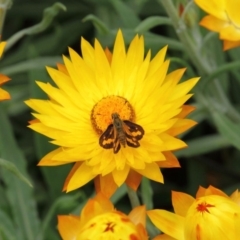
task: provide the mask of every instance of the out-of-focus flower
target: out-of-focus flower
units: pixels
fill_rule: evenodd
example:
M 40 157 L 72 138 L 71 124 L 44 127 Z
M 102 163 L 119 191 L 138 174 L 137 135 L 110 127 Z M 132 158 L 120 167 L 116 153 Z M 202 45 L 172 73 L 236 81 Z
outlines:
M 179 167 L 178 159 L 171 152 L 188 146 L 176 136 L 197 124 L 192 120 L 184 118 L 195 108 L 183 104 L 193 95 L 188 93 L 194 86 L 200 78 L 194 78 L 179 84 L 185 69 L 179 69 L 167 75 L 169 61 L 165 61 L 166 47 L 159 51 L 154 58 L 150 61 L 150 50 L 144 58 L 144 38 L 137 35 L 132 41 L 126 52 L 122 32 L 118 32 L 112 54 L 109 50 L 104 51 L 99 42 L 95 40 L 94 48 L 83 38 L 81 42 L 82 58 L 73 49 L 69 49 L 71 61 L 67 57 L 63 58 L 65 65 L 59 65 L 59 70 L 48 68 L 49 73 L 57 87 L 40 82 L 37 83 L 49 96 L 51 100 L 42 100 L 32 99 L 26 103 L 37 112 L 33 114 L 36 119 L 31 123 L 30 128 L 53 139 L 52 143 L 60 147 L 48 154 L 40 161 L 39 166 L 51 166 L 76 162 L 65 182 L 64 190 L 71 191 L 84 185 L 94 178 L 97 192 L 101 191 L 107 196 L 111 196 L 119 186 L 125 182 L 136 191 L 141 181 L 142 175 L 158 182 L 163 182 L 163 177 L 159 167 Z
M 226 50 L 239 46 L 240 46 L 240 16 L 239 12 L 240 6 L 240 1 L 236 0 L 194 0 L 197 5 L 209 14 L 201 20 L 200 25 L 212 31 L 219 33 L 219 37 L 223 42 L 223 49 Z
M 10 97 L 9 93 L 1 88 L 0 89 L 0 101 L 10 99 Z M 10 78 L 0 73 L 0 86 L 6 82 L 10 80 Z M 2 55 L 3 51 L 6 44 L 6 42 L 1 42 L 0 45 L 0 58 Z
M 213 240 L 217 239 L 222 240 L 235 240 L 239 239 L 240 233 L 240 217 L 239 196 L 238 189 L 229 198 L 225 193 L 218 189 L 211 186 L 206 189 L 201 187 L 200 187 L 196 195 L 196 199 L 187 194 L 179 192 L 172 192 L 172 203 L 174 208 L 175 214 L 164 210 L 151 210 L 147 212 L 148 215 L 155 226 L 165 233 L 154 238 L 154 240 L 198 240 L 202 239 L 207 240 Z
M 114 209 L 114 207 L 112 204 L 103 194 L 99 193 L 95 198 L 89 200 L 82 210 L 80 217 L 75 216 L 71 215 L 64 215 L 58 216 L 58 229 L 63 240 L 120 240 L 147 240 L 148 238 L 147 233 L 145 227 L 146 215 L 146 211 L 144 206 L 140 206 L 135 208 L 127 215 Z

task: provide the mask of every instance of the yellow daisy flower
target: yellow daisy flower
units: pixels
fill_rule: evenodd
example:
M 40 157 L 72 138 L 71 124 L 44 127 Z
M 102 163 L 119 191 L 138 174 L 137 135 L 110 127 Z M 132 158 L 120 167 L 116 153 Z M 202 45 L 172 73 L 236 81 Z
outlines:
M 109 50 L 104 51 L 97 39 L 93 48 L 86 40 L 82 39 L 81 44 L 82 58 L 73 50 L 69 48 L 70 60 L 64 56 L 64 65 L 58 65 L 58 70 L 47 68 L 48 72 L 58 87 L 53 86 L 48 83 L 37 82 L 41 89 L 49 95 L 50 100 L 41 100 L 33 99 L 25 102 L 36 111 L 33 115 L 36 119 L 31 123 L 30 128 L 53 139 L 52 143 L 60 147 L 46 155 L 40 162 L 39 166 L 51 166 L 76 162 L 65 182 L 64 189 L 68 192 L 84 185 L 94 178 L 97 192 L 102 191 L 107 196 L 111 196 L 117 188 L 125 182 L 132 188 L 136 190 L 143 176 L 159 182 L 163 182 L 163 177 L 159 167 L 179 167 L 178 161 L 171 152 L 188 146 L 176 136 L 197 124 L 189 119 L 184 119 L 194 108 L 183 104 L 192 96 L 189 92 L 197 82 L 199 78 L 194 78 L 179 84 L 185 69 L 179 69 L 167 75 L 169 60 L 164 61 L 167 47 L 159 51 L 154 58 L 150 61 L 150 50 L 144 58 L 144 42 L 143 37 L 135 36 L 126 52 L 122 32 L 118 31 L 112 55 Z
M 147 233 L 145 227 L 146 215 L 146 211 L 144 206 L 140 206 L 135 208 L 127 215 L 114 209 L 114 207 L 112 204 L 103 194 L 99 193 L 95 198 L 89 200 L 82 210 L 80 217 L 75 216 L 71 215 L 64 215 L 58 216 L 58 229 L 63 240 L 88 240 L 133 240 L 147 240 L 148 238 Z
M 10 99 L 10 96 L 8 92 L 0 88 L 0 101 Z M 0 73 L 0 86 L 6 82 L 10 80 L 11 79 L 6 76 Z M 3 51 L 6 44 L 6 42 L 1 42 L 0 45 L 0 58 L 2 55 Z
M 236 0 L 194 0 L 197 5 L 209 14 L 201 20 L 200 25 L 210 30 L 219 33 L 220 40 L 223 40 L 223 49 L 226 50 L 239 46 L 240 46 L 240 17 L 239 13 L 240 5 L 240 1 Z
M 197 240 L 202 239 L 209 240 L 213 240 L 217 239 L 222 240 L 228 240 L 239 239 L 240 233 L 240 210 L 239 203 L 240 195 L 237 189 L 229 198 L 225 193 L 218 189 L 210 186 L 207 189 L 200 187 L 196 195 L 196 199 L 187 194 L 179 192 L 172 192 L 172 202 L 175 214 L 164 210 L 151 210 L 147 212 L 149 217 L 156 227 L 165 233 L 154 238 L 154 240 Z

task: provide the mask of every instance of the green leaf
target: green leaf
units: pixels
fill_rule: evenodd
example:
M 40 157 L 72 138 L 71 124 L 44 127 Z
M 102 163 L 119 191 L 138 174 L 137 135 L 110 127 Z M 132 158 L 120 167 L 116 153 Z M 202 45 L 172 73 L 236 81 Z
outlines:
M 87 21 L 91 21 L 95 27 L 99 32 L 99 33 L 104 35 L 109 33 L 109 29 L 108 28 L 103 21 L 102 22 L 99 18 L 92 14 L 87 15 L 82 21 L 84 22 Z
M 178 157 L 191 157 L 196 156 L 218 150 L 229 146 L 230 144 L 224 137 L 218 134 L 214 134 L 214 135 L 207 136 L 196 138 L 198 139 L 191 140 L 187 142 L 188 148 L 181 150 L 178 151 L 174 154 Z
M 6 186 L 6 195 L 8 199 L 11 209 L 11 213 L 14 219 L 15 224 L 15 229 L 14 233 L 18 240 L 33 240 L 39 230 L 39 220 L 37 214 L 36 203 L 33 197 L 33 189 L 28 186 L 17 178 L 13 177 L 5 168 L 1 170 L 2 174 L 2 179 Z M 29 177 L 26 171 L 26 161 L 14 138 L 11 126 L 6 114 L 0 106 L 1 125 L 0 123 L 0 150 L 2 158 L 7 159 L 13 163 L 25 177 L 29 178 Z
M 140 22 L 140 20 L 134 11 L 122 1 L 118 0 L 109 0 L 109 3 L 113 6 L 115 10 L 118 14 L 120 17 L 122 21 L 125 26 L 126 27 L 132 29 L 130 28 L 135 28 Z
M 233 122 L 223 114 L 219 112 L 215 112 L 212 114 L 213 118 L 218 130 L 226 140 L 238 149 L 240 150 L 240 128 L 239 123 L 237 124 Z
M 239 69 L 240 67 L 240 61 L 236 61 L 228 63 L 218 66 L 218 68 L 209 75 L 207 76 L 203 79 L 204 81 L 205 82 L 201 83 L 201 88 L 204 89 L 208 88 L 211 83 L 218 77 L 222 75 L 222 74 L 232 70 Z M 237 79 L 236 80 L 240 82 L 240 79 L 235 78 Z M 227 80 L 229 80 L 228 78 Z
M 149 17 L 145 19 L 135 28 L 135 32 L 142 32 L 140 33 L 148 31 L 150 29 L 159 25 L 172 25 L 172 23 L 170 19 L 166 17 L 154 16 L 150 16 L 152 17 Z
M 16 240 L 18 239 L 16 235 L 14 234 L 15 232 L 15 228 L 12 221 L 8 215 L 3 211 L 0 208 L 0 239 L 3 240 Z
M 17 63 L 1 69 L 1 72 L 7 75 L 11 75 L 13 74 L 25 72 L 34 69 L 42 69 L 46 67 L 44 66 L 56 66 L 57 61 L 58 62 L 62 62 L 62 58 L 52 56 L 54 57 L 40 57 L 33 59 L 28 60 L 20 62 Z
M 169 59 L 171 63 L 177 63 L 181 65 L 181 67 L 187 68 L 187 72 L 185 73 L 188 73 L 191 77 L 195 77 L 196 75 L 196 74 L 193 69 L 191 65 L 186 61 L 183 58 L 171 57 Z
M 24 176 L 12 162 L 5 160 L 0 158 L 0 166 L 6 169 L 16 176 L 17 177 L 22 181 L 29 185 L 31 188 L 32 186 L 32 185 L 30 181 Z
M 10 48 L 25 35 L 30 35 L 38 33 L 44 31 L 52 22 L 55 16 L 62 10 L 66 11 L 66 7 L 63 4 L 59 3 L 55 3 L 50 7 L 45 9 L 44 11 L 43 18 L 41 22 L 31 27 L 26 28 L 14 34 L 11 38 L 7 40 L 7 45 L 5 51 Z

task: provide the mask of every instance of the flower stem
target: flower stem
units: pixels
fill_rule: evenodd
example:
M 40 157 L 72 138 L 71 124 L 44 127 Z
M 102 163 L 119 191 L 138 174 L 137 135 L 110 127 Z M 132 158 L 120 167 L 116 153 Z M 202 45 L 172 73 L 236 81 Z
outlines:
M 180 40 L 184 45 L 188 55 L 191 59 L 199 71 L 200 75 L 210 75 L 215 69 L 215 68 L 208 58 L 202 56 L 201 51 L 202 53 L 202 48 L 196 48 L 197 45 L 189 35 L 187 28 L 183 20 L 178 15 L 174 5 L 173 6 L 172 0 L 157 0 L 165 9 L 169 17 L 171 18 L 173 25 Z M 224 105 L 227 110 L 226 115 L 227 113 L 228 117 L 234 121 L 240 121 L 240 115 L 236 109 L 232 106 L 227 97 L 218 80 L 214 78 L 213 83 L 214 89 L 211 90 L 215 96 L 222 105 Z M 198 96 L 202 94 L 198 88 L 195 89 L 198 91 Z M 210 101 L 208 105 L 204 104 L 207 108 L 211 103 Z M 208 101 L 208 98 L 205 99 Z
M 128 186 L 127 185 L 127 189 L 128 195 L 132 208 L 136 208 L 134 207 L 140 206 L 140 202 L 138 197 L 136 191 L 135 191 L 131 188 Z

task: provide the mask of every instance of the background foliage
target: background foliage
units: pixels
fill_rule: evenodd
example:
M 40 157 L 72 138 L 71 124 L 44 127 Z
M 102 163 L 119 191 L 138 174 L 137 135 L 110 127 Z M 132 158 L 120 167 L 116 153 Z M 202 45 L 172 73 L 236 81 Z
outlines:
M 11 100 L 0 103 L 0 240 L 56 240 L 61 239 L 56 228 L 57 223 L 56 215 L 73 213 L 78 215 L 86 200 L 94 194 L 93 184 L 89 184 L 81 189 L 68 194 L 61 192 L 64 180 L 71 167 L 70 165 L 54 167 L 36 167 L 39 160 L 55 146 L 50 144 L 48 139 L 35 133 L 26 127 L 32 118 L 29 110 L 23 101 L 32 98 L 47 98 L 35 84 L 35 80 L 51 81 L 45 70 L 45 66 L 56 66 L 56 62 L 62 62 L 60 54 L 68 54 L 68 46 L 80 52 L 80 38 L 83 37 L 93 43 L 96 36 L 104 46 L 112 47 L 116 32 L 120 27 L 128 44 L 136 33 L 145 35 L 146 50 L 151 49 L 153 56 L 162 46 L 169 45 L 168 56 L 171 60 L 171 71 L 177 68 L 187 67 L 185 79 L 196 76 L 202 76 L 201 81 L 193 91 L 195 95 L 191 103 L 198 108 L 190 117 L 199 122 L 198 126 L 182 136 L 190 147 L 176 153 L 183 168 L 163 170 L 166 184 L 160 185 L 144 179 L 139 191 L 140 200 L 149 207 L 171 209 L 171 190 L 187 192 L 194 195 L 199 185 L 206 187 L 211 184 L 229 193 L 238 188 L 240 177 L 240 129 L 239 125 L 240 117 L 240 97 L 239 93 L 240 78 L 239 63 L 240 50 L 236 49 L 226 52 L 222 52 L 222 44 L 217 35 L 209 32 L 198 26 L 199 20 L 203 14 L 190 0 L 172 1 L 180 19 L 178 24 L 167 16 L 166 8 L 172 18 L 169 6 L 161 0 L 65 0 L 57 4 L 52 0 L 31 1 L 23 0 L 15 0 L 7 12 L 2 33 L 2 40 L 8 41 L 8 45 L 0 65 L 0 72 L 8 76 L 13 80 L 3 86 L 11 95 Z M 125 187 L 121 187 L 112 198 L 118 209 L 127 212 L 131 209 Z M 185 12 L 180 17 L 179 4 L 185 7 Z

